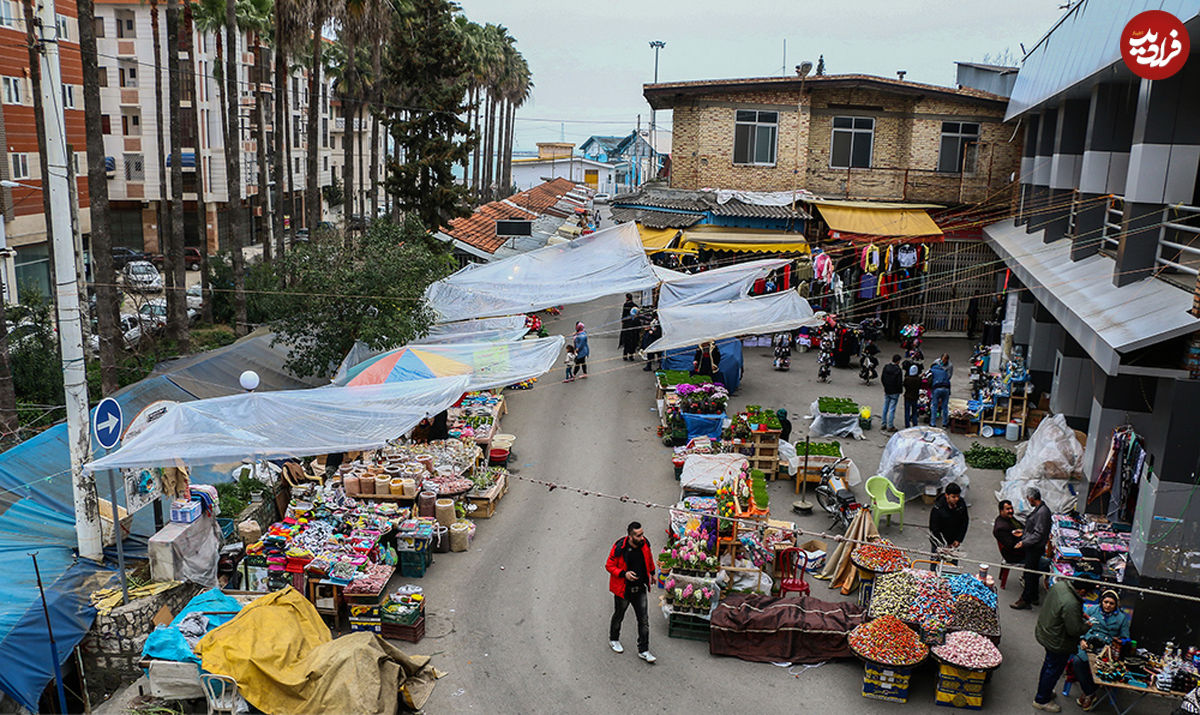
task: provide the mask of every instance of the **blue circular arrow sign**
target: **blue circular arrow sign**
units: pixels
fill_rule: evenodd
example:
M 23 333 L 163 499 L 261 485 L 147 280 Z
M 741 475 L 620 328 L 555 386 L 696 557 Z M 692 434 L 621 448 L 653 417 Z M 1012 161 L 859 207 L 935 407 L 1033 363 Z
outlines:
M 110 397 L 102 400 L 96 407 L 93 422 L 93 430 L 98 443 L 106 449 L 110 449 L 118 443 L 123 430 L 123 417 L 120 405 L 116 400 Z

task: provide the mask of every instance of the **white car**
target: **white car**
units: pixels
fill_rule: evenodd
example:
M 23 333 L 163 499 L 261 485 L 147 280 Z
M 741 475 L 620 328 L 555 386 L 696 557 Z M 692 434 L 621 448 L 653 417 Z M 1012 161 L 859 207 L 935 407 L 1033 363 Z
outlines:
M 608 204 L 611 201 L 612 195 L 608 193 L 601 192 L 594 195 L 593 200 L 592 199 L 594 205 Z
M 143 320 L 138 314 L 124 313 L 119 316 L 119 325 L 123 338 L 125 348 L 135 348 L 141 340 L 143 333 Z M 90 335 L 89 344 L 92 354 L 99 354 L 100 336 L 94 332 Z
M 138 260 L 129 262 L 123 270 L 124 281 L 126 289 L 132 292 L 147 293 L 156 293 L 162 291 L 163 283 L 161 275 L 151 262 Z
M 139 313 L 144 321 L 148 323 L 154 331 L 160 331 L 166 327 L 167 319 L 167 307 L 165 299 L 154 299 L 141 306 Z M 189 324 L 193 324 L 199 319 L 199 311 L 189 305 L 187 309 L 187 316 Z
M 187 289 L 186 294 L 187 305 L 189 309 L 193 309 L 198 311 L 202 309 L 204 301 L 202 291 L 202 283 L 195 283 Z

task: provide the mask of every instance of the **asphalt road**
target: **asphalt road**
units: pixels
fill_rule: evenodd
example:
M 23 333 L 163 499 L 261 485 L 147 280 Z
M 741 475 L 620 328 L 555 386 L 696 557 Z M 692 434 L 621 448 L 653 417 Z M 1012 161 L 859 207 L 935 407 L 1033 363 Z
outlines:
M 780 667 L 709 655 L 705 643 L 667 638 L 665 618 L 651 607 L 651 647 L 659 662 L 651 666 L 636 658 L 634 617 L 627 613 L 621 655 L 609 651 L 607 629 L 612 602 L 603 565 L 609 548 L 630 520 L 642 521 L 654 547 L 662 545 L 666 512 L 527 484 L 516 480 L 492 519 L 478 521 L 478 531 L 470 552 L 439 555 L 423 580 L 428 600 L 427 637 L 419 644 L 396 643 L 409 652 L 435 654 L 435 665 L 446 672 L 426 707 L 427 712 L 693 712 L 731 706 L 742 712 L 776 712 L 783 706 L 828 713 L 891 713 L 898 706 L 861 697 L 862 665 L 856 661 L 833 662 L 809 669 Z M 510 411 L 502 430 L 519 436 L 514 449 L 520 475 L 670 504 L 679 498 L 667 450 L 656 437 L 653 383 L 640 364 L 622 363 L 610 323 L 619 319 L 619 300 L 608 299 L 569 309 L 563 316 L 546 320 L 551 334 L 568 334 L 577 318 L 589 324 L 592 377 L 563 385 L 559 368 L 542 378 L 531 391 L 508 391 Z M 815 353 L 795 354 L 790 373 L 773 372 L 767 349 L 747 349 L 742 389 L 731 401 L 731 410 L 753 404 L 788 407 L 798 437 L 805 435 L 807 406 L 819 395 L 850 396 L 881 410 L 882 388 L 862 385 L 855 370 L 834 370 L 832 386 L 815 382 Z M 1031 636 L 1037 613 L 1009 610 L 1020 589 L 1015 577 L 1001 595 L 1002 651 L 1006 660 L 987 686 L 984 708 L 990 713 L 1028 713 L 1043 652 Z M 992 559 L 997 555 L 990 529 L 995 512 L 993 490 L 1002 473 L 971 470 L 972 520 L 965 551 Z M 906 528 L 881 526 L 884 535 L 909 546 L 927 546 L 927 507 L 910 504 Z M 877 428 L 846 449 L 866 476 L 875 472 L 886 437 Z M 965 397 L 966 340 L 927 341 L 926 355 L 948 350 L 959 367 L 954 394 Z M 933 711 L 934 677 L 929 667 L 914 677 L 908 710 Z M 781 481 L 771 485 L 772 515 L 790 520 L 791 485 Z M 843 598 L 821 581 L 814 581 L 812 595 L 829 601 Z M 1165 701 L 1149 698 L 1131 713 L 1167 712 Z M 825 517 L 800 518 L 801 527 L 826 528 Z M 1059 696 L 1066 712 L 1077 711 L 1076 705 Z M 970 438 L 955 437 L 961 448 L 970 447 Z M 883 345 L 887 357 L 896 347 Z

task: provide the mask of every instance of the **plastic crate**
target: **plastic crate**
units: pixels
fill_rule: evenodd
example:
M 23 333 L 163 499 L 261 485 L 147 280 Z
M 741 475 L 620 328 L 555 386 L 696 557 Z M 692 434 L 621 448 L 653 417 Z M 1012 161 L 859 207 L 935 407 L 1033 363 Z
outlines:
M 935 703 L 939 706 L 963 709 L 978 710 L 982 709 L 983 691 L 987 676 L 986 672 L 968 670 L 945 664 L 940 664 L 935 693 Z
M 364 632 L 381 633 L 382 629 L 382 625 L 380 619 L 351 619 L 349 623 L 351 632 Z
M 899 703 L 906 703 L 909 695 L 909 683 L 913 667 L 895 667 L 867 662 L 865 668 L 862 695 L 867 698 Z
M 710 621 L 701 617 L 687 614 L 671 613 L 668 617 L 668 637 L 708 642 L 710 633 Z
M 383 622 L 381 635 L 385 638 L 405 641 L 415 643 L 420 641 L 425 636 L 425 617 L 421 616 L 413 625 L 400 625 Z
M 426 549 L 421 551 L 399 551 L 398 554 L 400 558 L 399 567 L 402 576 L 406 578 L 419 578 L 423 577 L 428 567 L 432 562 L 432 552 Z

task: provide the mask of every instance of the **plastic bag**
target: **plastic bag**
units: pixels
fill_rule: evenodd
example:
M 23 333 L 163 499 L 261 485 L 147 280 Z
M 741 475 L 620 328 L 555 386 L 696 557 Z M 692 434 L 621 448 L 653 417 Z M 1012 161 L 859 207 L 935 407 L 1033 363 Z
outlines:
M 969 487 L 965 459 L 962 453 L 950 440 L 947 434 L 941 429 L 925 427 L 914 427 L 899 431 L 892 436 L 885 447 L 881 459 L 878 473 L 887 478 L 911 500 L 923 494 L 928 486 L 935 486 L 940 490 L 953 481 L 962 488 L 965 499 Z
M 815 437 L 829 437 L 833 436 L 858 439 L 865 439 L 863 432 L 859 424 L 859 417 L 858 413 L 843 415 L 824 415 L 819 412 L 819 401 L 813 401 L 810 410 L 810 414 L 813 420 L 810 430 L 810 434 Z
M 787 464 L 788 474 L 794 477 L 797 473 L 801 460 L 797 453 L 796 447 L 792 443 L 780 440 L 778 444 L 778 449 L 780 461 Z
M 1006 480 L 1063 480 L 1083 478 L 1084 449 L 1061 413 L 1043 420 L 1018 455 L 1020 460 L 1006 471 Z
M 995 493 L 997 500 L 1008 500 L 1012 502 L 1016 515 L 1021 518 L 1027 517 L 1033 509 L 1024 495 L 1027 487 L 1036 487 L 1041 493 L 1042 499 L 1053 513 L 1062 513 L 1077 508 L 1077 498 L 1075 484 L 1071 481 L 1058 479 L 1009 480 L 1005 479 Z

